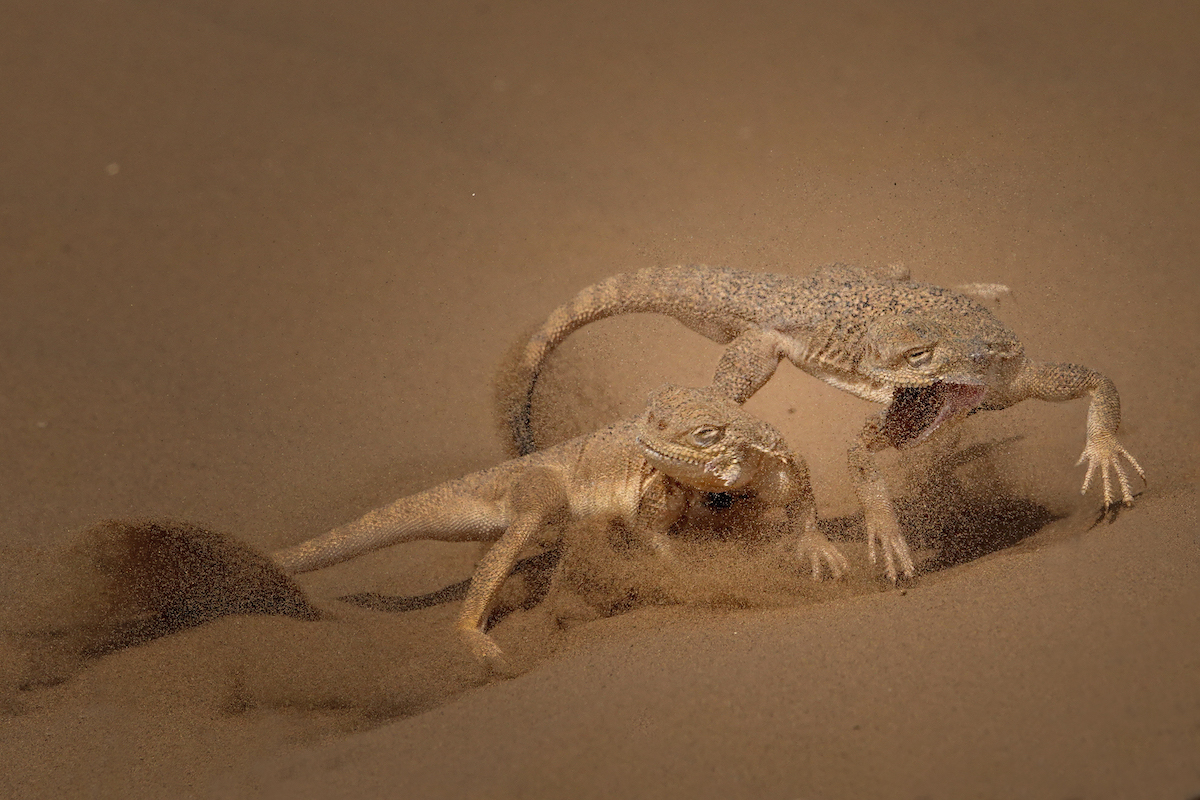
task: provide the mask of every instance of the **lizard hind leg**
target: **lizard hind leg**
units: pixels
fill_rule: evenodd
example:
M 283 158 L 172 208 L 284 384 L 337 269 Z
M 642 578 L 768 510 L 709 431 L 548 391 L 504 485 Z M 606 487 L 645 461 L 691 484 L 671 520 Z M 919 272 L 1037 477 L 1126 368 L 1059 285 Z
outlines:
M 567 492 L 559 475 L 548 469 L 533 469 L 517 476 L 507 496 L 514 516 L 508 529 L 480 560 L 473 575 L 457 625 L 459 633 L 477 660 L 490 669 L 501 674 L 509 674 L 512 670 L 500 648 L 484 629 L 488 611 L 498 589 L 511 572 L 522 550 L 549 524 L 561 517 L 568 508 Z

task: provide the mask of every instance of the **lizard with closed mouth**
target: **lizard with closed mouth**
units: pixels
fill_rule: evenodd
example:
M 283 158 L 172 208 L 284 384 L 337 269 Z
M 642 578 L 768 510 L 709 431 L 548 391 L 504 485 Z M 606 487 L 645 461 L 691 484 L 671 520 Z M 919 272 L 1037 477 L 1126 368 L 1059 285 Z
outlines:
M 476 567 L 457 626 L 473 653 L 484 663 L 502 669 L 502 651 L 484 630 L 489 604 L 526 545 L 540 540 L 554 523 L 603 520 L 621 525 L 664 557 L 673 559 L 666 533 L 700 492 L 754 494 L 764 508 L 762 521 L 783 532 L 781 543 L 795 558 L 806 559 L 816 580 L 826 567 L 837 578 L 848 568 L 844 556 L 817 528 L 815 504 L 805 462 L 787 448 L 782 436 L 771 426 L 749 415 L 737 404 L 715 391 L 667 386 L 652 393 L 646 412 L 639 417 L 400 499 L 318 537 L 273 553 L 271 558 L 285 573 L 294 574 L 323 568 L 390 545 L 424 539 L 447 541 L 496 541 Z
M 717 343 L 728 345 L 715 372 L 714 387 L 737 404 L 743 403 L 768 381 L 783 358 L 837 388 L 885 406 L 884 412 L 870 417 L 848 453 L 854 490 L 864 510 L 870 556 L 874 563 L 878 543 L 889 579 L 913 575 L 913 561 L 898 524 L 888 489 L 880 476 L 875 454 L 887 448 L 910 448 L 975 411 L 1003 409 L 1027 399 L 1064 401 L 1090 395 L 1085 447 L 1078 463 L 1087 465 L 1082 490 L 1085 494 L 1098 471 L 1103 482 L 1104 514 L 1132 504 L 1133 496 L 1122 458 L 1145 480 L 1144 470 L 1116 438 L 1121 406 L 1116 388 L 1108 377 L 1080 365 L 1036 362 L 1026 357 L 1019 339 L 985 307 L 963 293 L 909 280 L 907 273 L 880 275 L 855 267 L 834 264 L 805 277 L 696 266 L 647 269 L 614 276 L 586 288 L 554 311 L 527 341 L 511 374 L 500 378 L 500 413 L 519 454 L 535 451 L 531 414 L 534 390 L 549 354 L 574 331 L 595 320 L 631 313 L 656 313 L 669 316 Z M 1121 489 L 1118 501 L 1111 486 L 1113 474 Z

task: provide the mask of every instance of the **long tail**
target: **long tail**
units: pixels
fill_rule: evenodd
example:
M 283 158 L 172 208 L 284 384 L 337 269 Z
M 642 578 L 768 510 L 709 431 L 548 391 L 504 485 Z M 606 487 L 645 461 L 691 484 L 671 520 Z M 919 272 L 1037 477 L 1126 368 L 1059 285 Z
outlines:
M 386 595 L 370 592 L 359 593 L 338 597 L 339 600 L 363 607 L 386 612 L 404 612 L 423 609 L 446 603 L 464 599 L 467 595 L 471 582 L 469 578 L 430 593 L 414 596 Z M 517 575 L 526 572 L 536 572 L 549 570 L 556 566 L 562 554 L 561 543 L 539 553 L 517 561 L 509 575 Z M 537 588 L 544 594 L 549 584 L 548 575 Z
M 416 494 L 404 497 L 387 506 L 376 509 L 353 521 L 314 538 L 272 553 L 270 558 L 287 573 L 294 574 L 324 568 L 394 544 L 418 540 L 461 541 L 483 541 L 496 538 L 506 527 L 508 520 L 500 506 L 474 497 L 460 490 L 461 481 L 453 481 Z
M 630 313 L 660 313 L 671 317 L 719 343 L 729 342 L 737 332 L 722 324 L 715 314 L 712 301 L 704 297 L 704 289 L 719 282 L 729 271 L 696 266 L 643 269 L 637 272 L 617 274 L 584 289 L 568 302 L 554 310 L 518 351 L 500 380 L 497 393 L 501 422 L 510 436 L 518 455 L 527 455 L 536 449 L 532 426 L 532 398 L 543 364 L 552 351 L 577 329 L 597 320 Z

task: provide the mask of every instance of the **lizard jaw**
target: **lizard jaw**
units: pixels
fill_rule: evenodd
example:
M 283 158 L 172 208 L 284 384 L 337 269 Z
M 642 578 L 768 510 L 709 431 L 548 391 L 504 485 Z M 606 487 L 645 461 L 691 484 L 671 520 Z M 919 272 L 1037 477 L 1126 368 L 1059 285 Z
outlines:
M 644 455 L 651 464 L 671 477 L 707 491 L 724 491 L 734 486 L 741 476 L 742 472 L 735 459 L 732 463 L 719 463 L 721 459 L 708 460 L 701 456 L 681 448 L 677 445 L 657 446 L 642 436 L 637 436 L 636 440 Z
M 646 437 L 639 435 L 634 439 L 643 450 L 645 455 L 654 460 L 700 469 L 705 465 L 703 460 L 690 453 L 685 454 L 678 452 L 680 448 L 652 444 Z
M 902 386 L 894 388 L 892 401 L 886 412 L 881 432 L 887 443 L 899 450 L 913 446 L 925 440 L 947 421 L 957 417 L 963 417 L 982 403 L 987 392 L 986 386 L 979 384 L 936 381 L 926 386 Z

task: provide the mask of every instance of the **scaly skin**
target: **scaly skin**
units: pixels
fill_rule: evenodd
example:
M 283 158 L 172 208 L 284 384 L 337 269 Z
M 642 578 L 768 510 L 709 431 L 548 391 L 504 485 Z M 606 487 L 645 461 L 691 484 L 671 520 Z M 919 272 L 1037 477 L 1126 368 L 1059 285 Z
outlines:
M 783 542 L 796 558 L 807 559 L 816 580 L 825 566 L 837 578 L 848 567 L 843 555 L 817 530 L 815 505 L 805 462 L 788 451 L 779 433 L 715 391 L 666 386 L 653 394 L 643 416 L 401 499 L 323 535 L 272 554 L 275 563 L 291 574 L 327 567 L 383 547 L 421 539 L 448 541 L 496 541 L 476 567 L 457 627 L 478 659 L 499 670 L 506 669 L 501 651 L 483 629 L 489 606 L 504 579 L 510 574 L 521 550 L 554 523 L 566 520 L 603 520 L 624 525 L 664 557 L 673 559 L 666 533 L 697 493 L 737 491 L 755 494 L 767 509 L 763 519 L 784 532 Z
M 1114 473 L 1121 488 L 1120 504 L 1131 505 L 1133 498 L 1122 457 L 1145 479 L 1141 466 L 1115 439 L 1120 420 L 1119 396 L 1107 377 L 1079 365 L 1037 363 L 1026 358 L 1020 341 L 989 310 L 961 292 L 909 281 L 907 275 L 883 276 L 841 265 L 823 268 L 807 278 L 702 267 L 655 268 L 614 276 L 582 290 L 574 299 L 555 310 L 528 341 L 513 374 L 502 381 L 512 392 L 501 397 L 501 413 L 519 454 L 536 449 L 530 420 L 534 388 L 548 356 L 570 333 L 595 320 L 623 314 L 645 312 L 667 315 L 717 343 L 729 345 L 715 372 L 714 387 L 741 404 L 769 380 L 782 358 L 838 388 L 887 407 L 869 420 L 848 452 L 854 489 L 863 506 L 872 561 L 879 546 L 888 578 L 913 575 L 912 559 L 897 522 L 890 495 L 878 472 L 875 454 L 884 449 L 913 447 L 946 425 L 957 423 L 974 410 L 999 410 L 1029 398 L 1061 402 L 1090 394 L 1086 445 L 1079 463 L 1088 463 L 1082 491 L 1086 492 L 1097 470 L 1103 478 L 1105 511 L 1117 506 L 1109 475 Z M 1005 291 L 1005 287 L 982 283 L 987 295 Z

